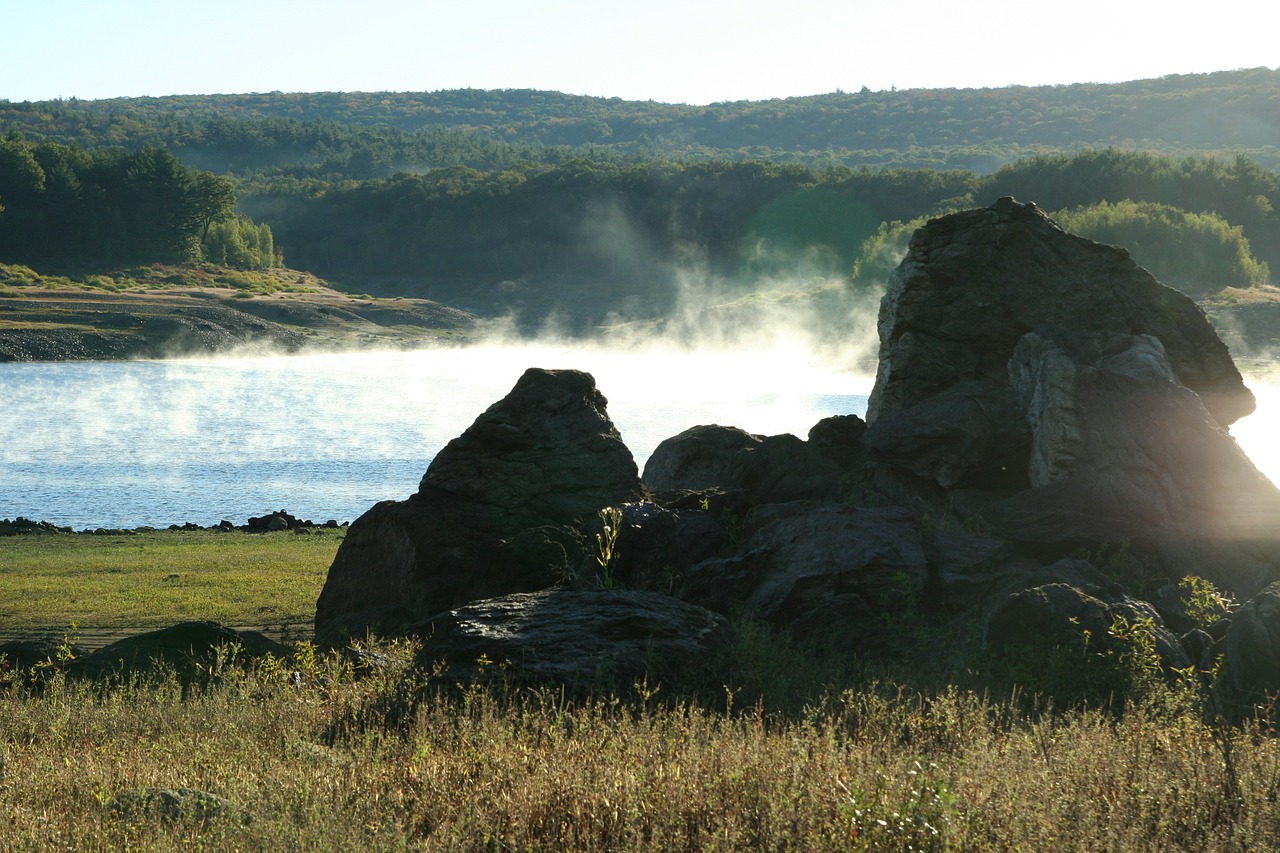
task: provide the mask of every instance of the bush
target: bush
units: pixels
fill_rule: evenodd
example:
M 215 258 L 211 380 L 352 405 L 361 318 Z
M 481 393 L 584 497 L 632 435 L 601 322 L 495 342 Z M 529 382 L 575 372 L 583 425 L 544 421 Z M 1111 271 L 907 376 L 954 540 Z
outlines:
M 1214 213 L 1195 214 L 1164 204 L 1124 200 L 1113 204 L 1107 202 L 1056 212 L 1053 216 L 1064 229 L 1101 242 L 1118 245 L 1128 249 L 1135 261 L 1146 268 L 1161 281 L 1196 297 L 1230 287 L 1247 287 L 1268 282 L 1270 273 L 1268 265 L 1255 259 L 1241 227 L 1232 225 Z

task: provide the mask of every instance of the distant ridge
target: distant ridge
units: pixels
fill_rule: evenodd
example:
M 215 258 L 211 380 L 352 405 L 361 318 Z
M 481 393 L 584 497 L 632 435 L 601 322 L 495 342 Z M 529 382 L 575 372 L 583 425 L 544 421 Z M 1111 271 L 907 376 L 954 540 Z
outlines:
M 87 144 L 165 144 L 176 147 L 212 123 L 224 129 L 242 122 L 327 123 L 398 133 L 454 131 L 492 136 L 507 143 L 604 149 L 628 155 L 749 157 L 787 162 L 840 162 L 846 165 L 952 166 L 987 171 L 1027 153 L 1110 146 L 1174 154 L 1234 152 L 1249 154 L 1268 167 L 1280 163 L 1280 69 L 1258 68 L 1160 77 L 1121 83 L 844 92 L 758 101 L 723 102 L 704 106 L 627 100 L 524 89 L 411 92 L 339 92 L 232 94 L 0 103 L 0 133 L 13 130 L 51 140 Z M 951 159 L 939 152 L 959 150 L 969 153 Z

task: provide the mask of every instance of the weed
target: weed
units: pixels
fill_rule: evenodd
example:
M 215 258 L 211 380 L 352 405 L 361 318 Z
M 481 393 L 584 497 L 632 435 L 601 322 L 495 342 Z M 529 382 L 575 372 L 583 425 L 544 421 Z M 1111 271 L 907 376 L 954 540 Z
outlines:
M 1179 587 L 1182 593 L 1181 597 L 1185 614 L 1197 627 L 1208 628 L 1230 613 L 1234 606 L 1234 601 L 1229 595 L 1225 595 L 1211 582 L 1198 576 L 1188 575 L 1179 581 Z
M 623 513 L 620 508 L 608 507 L 598 511 L 603 528 L 601 533 L 596 534 L 597 552 L 595 559 L 600 568 L 599 573 L 600 585 L 608 590 L 614 587 L 615 581 L 613 571 L 619 555 L 617 549 L 617 540 L 622 525 Z

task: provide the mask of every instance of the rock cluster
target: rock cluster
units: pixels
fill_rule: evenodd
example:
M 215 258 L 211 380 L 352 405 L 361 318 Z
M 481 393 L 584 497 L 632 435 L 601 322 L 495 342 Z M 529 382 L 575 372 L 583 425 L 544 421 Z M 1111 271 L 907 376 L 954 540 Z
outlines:
M 659 445 L 640 478 L 590 375 L 531 368 L 510 392 L 435 458 L 414 496 L 378 504 L 354 523 L 332 566 L 317 607 L 317 635 L 330 642 L 369 631 L 415 633 L 425 638 L 424 655 L 470 672 L 478 661 L 503 661 L 531 676 L 576 680 L 591 672 L 681 671 L 714 658 L 728 614 L 745 612 L 838 654 L 891 653 L 901 647 L 907 620 L 961 614 L 978 620 L 993 652 L 1036 640 L 1107 631 L 1112 624 L 1148 624 L 1164 665 L 1172 671 L 1225 652 L 1241 690 L 1280 688 L 1280 671 L 1269 638 L 1280 635 L 1280 537 L 1274 528 L 1280 495 L 1239 450 L 1226 429 L 1255 405 L 1227 351 L 1193 302 L 1156 281 L 1121 251 L 1065 233 L 1035 206 L 1003 198 L 993 206 L 936 219 L 918 231 L 882 302 L 880 363 L 865 422 L 852 414 L 822 421 L 806 437 L 762 436 L 715 424 L 693 427 Z M 1207 632 L 1188 624 L 1173 584 L 1188 574 L 1209 579 L 1228 595 L 1251 601 Z

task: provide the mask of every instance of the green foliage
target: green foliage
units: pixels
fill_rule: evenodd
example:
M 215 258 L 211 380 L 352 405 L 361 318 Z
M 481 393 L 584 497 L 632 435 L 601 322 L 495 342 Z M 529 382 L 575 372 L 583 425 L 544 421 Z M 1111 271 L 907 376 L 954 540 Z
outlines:
M 917 760 L 906 773 L 905 784 L 895 785 L 885 774 L 878 774 L 873 788 L 868 791 L 850 789 L 840 778 L 835 781 L 844 799 L 845 818 L 850 822 L 851 849 L 860 850 L 893 849 L 915 851 L 945 849 L 944 839 L 953 816 L 958 816 L 956 799 L 938 765 L 931 761 L 927 768 Z
M 1229 614 L 1235 603 L 1229 595 L 1224 595 L 1212 582 L 1198 576 L 1188 575 L 1180 580 L 1178 584 L 1185 614 L 1196 627 L 1207 629 Z
M 202 245 L 202 253 L 205 260 L 218 265 L 243 269 L 268 269 L 281 265 L 281 259 L 277 254 L 272 231 L 267 224 L 256 225 L 248 216 L 242 215 L 209 224 Z
M 617 311 L 636 317 L 667 316 L 676 306 L 682 273 L 692 268 L 741 295 L 780 275 L 839 276 L 853 267 L 859 282 L 882 281 L 912 226 L 922 218 L 1012 195 L 1074 219 L 1069 227 L 1126 246 L 1164 281 L 1192 292 L 1264 281 L 1280 262 L 1280 175 L 1280 151 L 1255 117 L 1270 110 L 1278 71 L 1256 69 L 1109 85 L 850 93 L 693 107 L 528 91 L 229 95 L 0 105 L 0 259 L 25 262 L 74 256 L 118 261 L 208 259 L 252 270 L 279 264 L 283 245 L 292 264 L 333 277 L 377 281 L 376 292 L 429 297 L 472 306 L 480 286 L 494 304 L 481 307 L 533 323 L 564 307 L 563 291 L 575 286 L 574 308 L 597 311 L 588 326 Z M 254 225 L 232 217 L 236 197 Z
M 229 215 L 236 201 L 230 181 L 207 173 L 194 173 L 166 149 L 148 146 L 132 153 L 116 149 L 83 150 L 77 147 L 52 143 L 35 144 L 12 136 L 0 143 L 0 162 L 0 181 L 0 191 L 6 206 L 0 214 L 0 257 L 20 262 L 52 258 L 123 262 L 185 262 L 199 259 L 201 237 L 213 223 Z
M 875 234 L 863 241 L 852 269 L 853 281 L 869 284 L 884 283 L 906 254 L 912 234 L 927 221 L 927 217 L 921 217 L 905 222 L 886 222 L 881 224 Z
M 568 151 L 590 150 L 614 157 L 764 159 L 816 167 L 965 169 L 983 174 L 1033 153 L 1093 147 L 1142 147 L 1170 154 L 1243 150 L 1275 167 L 1280 161 L 1272 126 L 1258 117 L 1272 115 L 1279 70 L 1260 68 L 1100 85 L 840 92 L 813 96 L 705 105 L 663 104 L 519 89 L 412 92 L 234 94 L 0 104 L 0 129 L 14 128 L 32 137 L 89 146 L 165 146 L 196 167 L 222 173 L 255 170 L 303 176 L 343 176 L 359 180 L 461 164 L 489 170 L 529 161 L 556 162 Z
M 1228 161 L 1209 157 L 1174 158 L 1150 153 L 1108 149 L 1032 157 L 1004 167 L 984 182 L 983 200 L 1008 195 L 1035 202 L 1048 211 L 1085 207 L 1103 202 L 1149 202 L 1199 214 L 1214 214 L 1240 229 L 1260 261 L 1275 269 L 1280 262 L 1280 217 L 1275 216 L 1275 202 L 1280 200 L 1280 174 L 1263 170 L 1251 158 L 1238 154 Z M 1236 274 L 1255 281 L 1257 275 L 1246 270 Z M 1230 258 L 1220 266 L 1230 267 L 1234 261 Z
M 1051 214 L 1063 228 L 1098 241 L 1122 246 L 1129 250 L 1135 261 L 1149 270 L 1161 281 L 1195 296 L 1230 287 L 1246 287 L 1267 282 L 1270 274 L 1267 264 L 1256 260 L 1240 226 L 1232 226 L 1215 213 L 1195 214 L 1167 205 L 1151 202 L 1137 202 L 1126 199 L 1115 203 L 1104 202 Z
M 1108 646 L 1101 652 L 1103 667 L 1103 683 L 1112 683 L 1115 697 L 1129 703 L 1148 701 L 1164 687 L 1162 663 L 1156 648 L 1155 619 L 1149 616 L 1132 619 L 1117 615 L 1108 631 Z

